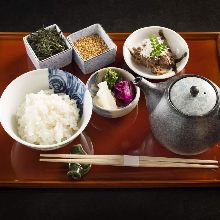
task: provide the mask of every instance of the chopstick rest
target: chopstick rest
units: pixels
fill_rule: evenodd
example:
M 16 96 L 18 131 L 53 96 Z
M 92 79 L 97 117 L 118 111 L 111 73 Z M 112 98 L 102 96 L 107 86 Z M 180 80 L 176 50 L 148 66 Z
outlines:
M 87 173 L 88 173 L 91 168 L 91 164 L 83 164 L 71 162 L 67 164 L 69 164 L 69 169 L 67 173 L 67 175 L 71 177 L 75 180 L 79 180 L 80 179 Z M 81 155 L 85 155 L 87 154 L 84 150 L 81 144 L 76 144 L 78 145 L 74 145 L 70 150 L 70 155 L 78 154 Z

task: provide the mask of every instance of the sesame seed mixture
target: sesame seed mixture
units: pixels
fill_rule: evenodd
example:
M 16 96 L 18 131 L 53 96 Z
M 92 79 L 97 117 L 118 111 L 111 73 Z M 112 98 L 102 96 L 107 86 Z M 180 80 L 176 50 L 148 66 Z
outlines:
M 83 60 L 88 60 L 105 52 L 109 49 L 107 45 L 101 37 L 97 34 L 93 34 L 91 35 L 82 37 L 77 40 L 73 43 L 75 48 L 77 49 L 79 53 Z

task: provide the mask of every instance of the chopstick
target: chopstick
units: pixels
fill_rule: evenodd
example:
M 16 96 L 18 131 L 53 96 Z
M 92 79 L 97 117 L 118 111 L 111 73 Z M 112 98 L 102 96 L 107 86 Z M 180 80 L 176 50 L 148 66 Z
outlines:
M 120 155 L 94 155 L 64 154 L 42 154 L 39 156 L 46 157 L 50 158 L 40 158 L 40 161 L 47 162 L 71 163 L 91 164 L 96 165 L 105 165 L 120 166 L 143 167 L 160 167 L 193 168 L 218 168 L 217 162 L 219 161 L 211 160 L 186 159 L 179 158 L 172 158 L 156 157 L 142 156 Z M 170 159 L 175 159 L 171 161 Z
M 140 161 L 148 161 L 169 162 L 182 163 L 180 162 L 187 163 L 192 163 L 209 164 L 216 164 L 219 162 L 216 160 L 209 160 L 193 159 L 175 158 L 160 157 L 146 156 L 138 156 Z M 41 157 L 56 158 L 62 158 L 81 159 L 121 159 L 125 156 L 123 155 L 94 155 L 70 154 L 40 154 Z M 129 155 L 129 156 L 133 157 L 130 155 Z

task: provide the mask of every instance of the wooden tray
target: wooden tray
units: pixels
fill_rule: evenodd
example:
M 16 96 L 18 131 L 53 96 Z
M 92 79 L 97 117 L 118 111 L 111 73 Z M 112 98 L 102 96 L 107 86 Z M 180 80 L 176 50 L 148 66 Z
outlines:
M 203 169 L 151 168 L 138 168 L 122 167 L 100 166 L 93 166 L 89 173 L 79 181 L 74 181 L 66 175 L 68 167 L 64 164 L 53 164 L 38 162 L 40 151 L 33 150 L 21 145 L 8 136 L 0 125 L 0 186 L 9 187 L 177 187 L 200 186 L 220 186 L 220 169 L 207 170 Z M 170 152 L 160 145 L 152 135 L 150 130 L 147 111 L 142 93 L 138 107 L 125 117 L 117 119 L 109 119 L 103 118 L 94 113 L 89 124 L 84 133 L 71 144 L 61 149 L 51 152 L 52 153 L 67 153 L 73 144 L 81 143 L 84 145 L 93 146 L 95 154 L 141 154 L 145 155 L 175 157 L 176 155 Z M 220 33 L 180 33 L 186 40 L 189 46 L 190 52 L 190 56 L 189 61 L 185 69 L 185 73 L 195 73 L 200 74 L 208 78 L 220 86 L 219 57 L 219 53 L 220 43 L 219 39 Z M 0 33 L 0 95 L 7 85 L 16 77 L 34 68 L 25 51 L 22 39 L 22 37 L 28 33 Z M 122 48 L 124 41 L 129 34 L 127 33 L 111 33 L 110 36 L 118 46 L 116 62 L 112 66 L 120 67 L 129 70 L 123 59 Z M 192 158 L 209 159 L 215 159 L 220 161 L 220 141 L 207 152 Z M 86 82 L 90 75 L 83 75 L 73 62 L 64 69 L 74 74 Z

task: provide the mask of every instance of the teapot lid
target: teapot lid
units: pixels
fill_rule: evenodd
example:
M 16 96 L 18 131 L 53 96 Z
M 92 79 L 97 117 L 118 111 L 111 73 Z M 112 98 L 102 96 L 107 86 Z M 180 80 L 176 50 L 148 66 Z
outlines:
M 217 91 L 214 85 L 207 79 L 200 76 L 194 75 L 187 75 L 185 76 L 180 78 L 171 85 L 169 91 L 169 98 L 173 106 L 180 112 L 186 115 L 191 116 L 202 116 L 208 114 L 216 105 L 218 98 Z

